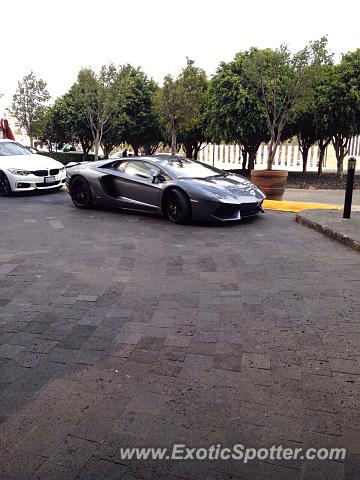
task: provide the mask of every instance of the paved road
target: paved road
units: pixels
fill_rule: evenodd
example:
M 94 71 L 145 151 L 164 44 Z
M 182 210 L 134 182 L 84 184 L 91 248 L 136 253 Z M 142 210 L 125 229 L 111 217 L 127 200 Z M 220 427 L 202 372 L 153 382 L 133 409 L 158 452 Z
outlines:
M 338 204 L 343 205 L 345 192 L 342 190 L 329 190 L 295 189 L 286 189 L 284 197 L 284 200 L 295 201 L 299 201 L 319 203 L 327 203 Z M 353 205 L 360 206 L 360 190 L 358 189 L 353 191 Z
M 284 479 L 288 480 L 357 479 L 360 475 L 360 281 L 360 255 L 294 222 L 294 214 L 271 212 L 247 224 L 222 226 L 175 226 L 160 218 L 99 210 L 81 211 L 73 208 L 64 191 L 53 195 L 0 199 L 0 447 L 0 480 L 143 479 Z M 239 461 L 126 461 L 120 458 L 121 446 L 169 446 L 185 442 L 189 447 L 241 443 L 246 446 L 347 447 L 347 461 L 298 461 L 255 460 L 245 465 Z

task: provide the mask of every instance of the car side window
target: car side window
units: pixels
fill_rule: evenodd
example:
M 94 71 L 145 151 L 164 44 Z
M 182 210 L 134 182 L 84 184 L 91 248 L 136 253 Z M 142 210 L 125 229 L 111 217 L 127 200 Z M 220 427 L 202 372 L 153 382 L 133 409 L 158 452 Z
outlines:
M 121 171 L 122 171 L 130 175 L 137 176 L 143 179 L 146 179 L 152 182 L 154 174 L 156 174 L 160 172 L 159 168 L 151 164 L 145 162 L 139 161 L 128 161 Z
M 128 162 L 126 161 L 119 163 L 116 168 L 118 169 L 116 170 L 122 171 L 120 172 L 124 172 L 126 171 L 126 167 L 128 163 Z

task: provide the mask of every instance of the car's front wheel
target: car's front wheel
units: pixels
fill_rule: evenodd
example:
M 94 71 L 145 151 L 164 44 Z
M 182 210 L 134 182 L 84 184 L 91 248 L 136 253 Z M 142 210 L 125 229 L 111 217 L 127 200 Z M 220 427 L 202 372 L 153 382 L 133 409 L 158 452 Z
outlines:
M 79 176 L 74 178 L 71 182 L 69 191 L 72 200 L 75 206 L 85 209 L 90 207 L 92 203 L 91 192 L 89 185 L 85 178 Z
M 10 196 L 12 193 L 12 191 L 10 183 L 8 178 L 4 172 L 0 171 L 0 196 Z
M 166 195 L 164 203 L 164 208 L 165 214 L 170 221 L 177 224 L 185 224 L 189 222 L 191 218 L 191 211 L 188 199 L 182 191 L 174 189 L 174 190 L 169 191 Z

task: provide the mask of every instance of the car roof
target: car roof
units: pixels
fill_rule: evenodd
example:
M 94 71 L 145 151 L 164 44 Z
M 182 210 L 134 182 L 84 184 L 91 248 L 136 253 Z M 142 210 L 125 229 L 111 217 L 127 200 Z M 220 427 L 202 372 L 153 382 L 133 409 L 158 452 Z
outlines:
M 6 142 L 17 143 L 17 142 L 10 139 L 6 139 L 2 138 L 1 137 L 0 142 Z
M 159 164 L 159 165 L 167 163 L 170 161 L 174 161 L 189 160 L 184 157 L 175 155 L 160 154 L 158 155 L 154 154 L 156 155 L 150 156 L 136 156 L 126 157 L 122 159 L 125 161 L 130 161 L 134 160 L 139 161 L 146 161 L 154 163 Z

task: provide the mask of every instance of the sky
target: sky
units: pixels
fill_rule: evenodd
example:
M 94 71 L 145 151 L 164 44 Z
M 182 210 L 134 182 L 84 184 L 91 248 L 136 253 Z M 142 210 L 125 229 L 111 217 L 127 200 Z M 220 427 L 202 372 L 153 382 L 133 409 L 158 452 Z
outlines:
M 342 53 L 360 47 L 360 2 L 356 0 L 344 0 L 332 3 L 328 0 L 304 0 L 295 3 L 287 0 L 135 0 L 17 0 L 8 3 L 9 10 L 0 23 L 0 34 L 2 39 L 0 81 L 0 115 L 9 105 L 19 80 L 32 69 L 38 77 L 46 80 L 52 99 L 66 92 L 74 82 L 80 67 L 90 67 L 96 70 L 102 65 L 112 62 L 118 65 L 126 63 L 142 67 L 146 73 L 160 83 L 167 73 L 177 75 L 186 62 L 186 57 L 191 58 L 210 75 L 214 74 L 220 61 L 230 61 L 237 51 L 248 49 L 252 46 L 277 48 L 281 43 L 287 43 L 292 50 L 298 50 L 310 41 L 328 35 L 330 49 L 338 59 Z M 16 10 L 12 16 L 10 9 Z

